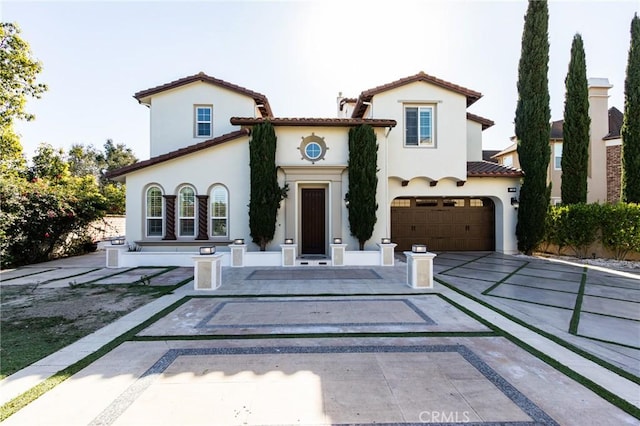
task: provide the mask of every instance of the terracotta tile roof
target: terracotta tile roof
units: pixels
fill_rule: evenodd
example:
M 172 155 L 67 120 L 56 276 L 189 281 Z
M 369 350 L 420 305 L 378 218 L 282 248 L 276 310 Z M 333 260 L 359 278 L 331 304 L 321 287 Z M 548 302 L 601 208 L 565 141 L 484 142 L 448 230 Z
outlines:
M 616 108 L 615 107 L 611 107 L 608 112 L 608 127 L 609 133 L 602 140 L 617 139 L 621 137 L 621 130 L 623 122 L 623 113 Z
M 483 131 L 492 126 L 495 124 L 492 120 L 473 114 L 467 112 L 467 119 L 481 124 L 482 125 L 482 129 Z
M 274 126 L 308 126 L 331 127 L 343 127 L 356 126 L 362 124 L 368 124 L 374 127 L 395 127 L 397 123 L 395 120 L 387 119 L 374 119 L 352 118 L 267 118 Z M 230 122 L 234 125 L 241 125 L 250 126 L 262 123 L 267 120 L 263 118 L 241 117 L 231 117 Z
M 367 105 L 364 102 L 370 102 L 374 95 L 412 83 L 417 82 L 425 82 L 439 86 L 448 89 L 466 96 L 468 107 L 482 97 L 481 93 L 437 78 L 429 75 L 421 71 L 417 74 L 410 76 L 379 86 L 363 91 L 359 96 L 353 112 L 352 117 L 357 118 L 362 118 L 366 110 Z
M 209 76 L 202 72 L 182 78 L 159 86 L 140 91 L 133 95 L 140 103 L 142 99 L 155 94 L 195 82 L 200 81 L 215 85 L 247 96 L 253 99 L 260 110 L 263 116 L 272 117 L 273 113 L 266 96 L 262 94 L 234 84 Z
M 111 179 L 157 164 L 171 160 L 189 154 L 234 140 L 241 137 L 250 135 L 250 131 L 247 129 L 242 129 L 230 133 L 173 151 L 127 166 L 111 171 L 106 174 L 106 177 Z
M 476 161 L 472 162 L 467 162 L 467 177 L 518 177 L 523 176 L 523 172 L 519 169 L 505 166 L 491 162 L 483 161 Z

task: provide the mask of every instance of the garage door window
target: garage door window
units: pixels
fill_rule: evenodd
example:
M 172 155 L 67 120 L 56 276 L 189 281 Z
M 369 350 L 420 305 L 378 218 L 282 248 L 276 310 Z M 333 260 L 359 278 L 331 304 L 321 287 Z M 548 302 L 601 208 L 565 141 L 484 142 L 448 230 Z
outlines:
M 416 201 L 416 207 L 437 207 L 438 205 L 438 200 L 436 199 L 425 199 L 417 198 Z
M 464 207 L 465 205 L 465 200 L 463 199 L 444 199 L 443 202 L 443 206 L 446 207 Z

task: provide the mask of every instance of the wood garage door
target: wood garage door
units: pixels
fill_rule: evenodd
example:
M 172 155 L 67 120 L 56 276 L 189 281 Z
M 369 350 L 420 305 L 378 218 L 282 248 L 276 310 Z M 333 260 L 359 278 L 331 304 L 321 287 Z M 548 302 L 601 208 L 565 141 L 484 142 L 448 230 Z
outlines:
M 493 251 L 495 247 L 495 209 L 493 201 L 487 198 L 467 198 L 411 197 L 409 198 L 397 198 L 392 202 L 391 211 L 391 237 L 393 242 L 397 244 L 396 251 L 403 251 L 411 250 L 411 244 L 426 244 L 429 251 Z

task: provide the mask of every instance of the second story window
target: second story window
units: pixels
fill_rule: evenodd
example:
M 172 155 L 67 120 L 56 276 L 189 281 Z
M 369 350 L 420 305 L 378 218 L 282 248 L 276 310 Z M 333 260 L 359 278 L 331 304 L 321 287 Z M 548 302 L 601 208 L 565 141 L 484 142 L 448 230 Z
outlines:
M 561 164 L 563 149 L 563 144 L 561 143 L 555 143 L 554 146 L 554 169 L 557 170 L 561 170 L 562 168 Z
M 195 137 L 212 137 L 212 106 L 195 106 Z
M 431 147 L 435 147 L 434 116 L 434 106 L 407 106 L 405 109 L 405 146 Z

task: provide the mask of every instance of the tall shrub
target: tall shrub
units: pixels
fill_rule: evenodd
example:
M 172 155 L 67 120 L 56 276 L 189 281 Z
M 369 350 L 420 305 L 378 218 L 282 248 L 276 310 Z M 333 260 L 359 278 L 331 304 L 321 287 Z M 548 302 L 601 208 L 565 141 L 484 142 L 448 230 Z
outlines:
M 377 184 L 377 151 L 378 147 L 375 134 L 372 127 L 368 125 L 362 125 L 349 129 L 349 148 L 348 171 L 349 183 L 347 197 L 348 203 L 348 215 L 351 233 L 359 242 L 359 249 L 363 251 L 365 242 L 371 237 L 377 220 L 376 213 L 378 206 L 376 202 Z
M 250 150 L 250 192 L 249 215 L 250 234 L 253 242 L 259 245 L 261 251 L 266 251 L 266 245 L 274 238 L 278 210 L 282 199 L 286 194 L 286 188 L 280 188 L 277 179 L 277 168 L 275 162 L 276 147 L 277 139 L 271 122 L 267 121 L 253 127 L 251 140 L 249 144 Z
M 607 204 L 603 206 L 603 210 L 601 228 L 601 239 L 603 246 L 613 251 L 615 258 L 619 260 L 624 259 L 629 252 L 633 251 L 640 252 L 640 204 L 616 203 L 618 204 Z
M 516 229 L 518 240 L 518 249 L 529 255 L 541 241 L 544 235 L 544 228 L 550 193 L 546 182 L 548 165 L 550 157 L 549 134 L 550 111 L 549 104 L 548 77 L 549 44 L 548 39 L 548 7 L 546 1 L 530 0 L 525 18 L 517 87 L 519 96 L 515 116 L 515 131 L 518 142 L 518 153 L 524 176 L 520 194 L 520 207 L 518 211 L 518 223 Z
M 640 203 L 640 18 L 636 13 L 631 23 L 631 43 L 629 51 L 625 83 L 624 121 L 621 131 L 622 141 L 622 202 Z
M 576 34 L 572 42 L 571 55 L 568 72 L 565 81 L 566 88 L 564 110 L 563 139 L 563 151 L 561 161 L 562 171 L 561 194 L 563 204 L 587 203 L 587 186 L 589 134 L 590 125 L 587 76 L 585 54 L 581 34 Z

